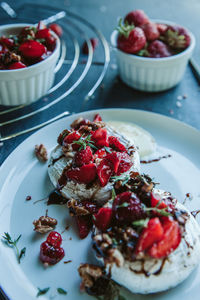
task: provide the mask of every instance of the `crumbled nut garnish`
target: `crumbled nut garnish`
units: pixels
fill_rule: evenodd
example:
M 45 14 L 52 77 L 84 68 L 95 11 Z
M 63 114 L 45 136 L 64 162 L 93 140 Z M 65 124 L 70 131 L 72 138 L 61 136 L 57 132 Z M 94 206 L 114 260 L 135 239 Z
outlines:
M 87 215 L 91 213 L 80 203 L 74 199 L 72 199 L 67 202 L 67 205 L 70 210 L 70 215 L 72 216 L 76 215 L 77 216 L 83 215 Z
M 66 135 L 67 136 L 70 132 L 70 131 L 66 129 L 67 130 L 63 130 L 62 133 L 61 132 L 57 139 L 58 144 L 62 145 L 63 143 L 63 141 Z
M 21 59 L 21 57 L 15 53 L 13 52 L 8 51 L 2 56 L 2 60 L 5 65 L 15 62 L 19 62 Z
M 39 219 L 34 221 L 33 224 L 35 226 L 34 231 L 44 234 L 42 233 L 46 233 L 54 229 L 54 228 L 57 224 L 57 220 L 54 218 L 52 218 L 48 216 L 41 216 Z
M 118 249 L 114 248 L 110 249 L 109 249 L 107 253 L 108 256 L 106 258 L 106 262 L 111 263 L 111 264 L 114 263 L 119 267 L 122 267 L 124 263 L 124 258 L 122 254 Z
M 72 122 L 71 127 L 72 128 L 76 129 L 77 128 L 79 127 L 80 123 L 84 120 L 83 117 L 81 117 L 77 119 Z
M 43 162 L 46 162 L 48 159 L 48 154 L 46 149 L 44 145 L 42 144 L 38 145 L 36 145 L 35 148 L 35 154 L 38 159 Z
M 82 279 L 83 283 L 85 287 L 90 288 L 93 286 L 93 281 L 98 279 L 99 278 L 103 276 L 103 271 L 101 267 L 85 263 L 87 264 L 81 264 L 78 269 L 79 274 Z

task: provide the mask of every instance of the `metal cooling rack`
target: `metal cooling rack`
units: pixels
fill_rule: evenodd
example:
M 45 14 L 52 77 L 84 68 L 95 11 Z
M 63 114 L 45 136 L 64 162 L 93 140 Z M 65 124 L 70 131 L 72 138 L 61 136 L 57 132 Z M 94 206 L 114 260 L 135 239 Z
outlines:
M 61 42 L 61 52 L 59 60 L 55 69 L 55 84 L 42 99 L 32 104 L 19 106 L 6 109 L 0 111 L 0 142 L 4 141 L 29 132 L 33 131 L 63 117 L 72 113 L 66 110 L 60 114 L 53 117 L 30 128 L 14 132 L 10 132 L 16 122 L 16 127 L 19 121 L 24 126 L 28 118 L 32 118 L 45 111 L 62 101 L 67 101 L 70 94 L 78 89 L 88 77 L 93 65 L 98 66 L 99 72 L 92 75 L 93 82 L 82 101 L 87 102 L 92 98 L 94 93 L 101 83 L 107 70 L 110 59 L 110 55 L 109 46 L 105 38 L 99 30 L 85 19 L 67 10 L 60 11 L 58 8 L 39 4 L 25 4 L 14 11 L 5 2 L 1 2 L 1 6 L 10 17 L 6 19 L 1 19 L 1 23 L 36 23 L 41 19 L 48 23 L 56 22 L 61 25 L 64 32 Z M 97 37 L 99 41 L 98 54 L 98 60 L 95 60 L 92 47 L 88 33 L 93 36 Z M 80 46 L 85 40 L 88 46 L 88 55 L 83 58 L 81 54 Z M 48 98 L 52 98 L 48 102 L 44 100 Z M 2 134 L 5 129 L 6 134 Z M 41 118 L 37 117 L 36 121 Z

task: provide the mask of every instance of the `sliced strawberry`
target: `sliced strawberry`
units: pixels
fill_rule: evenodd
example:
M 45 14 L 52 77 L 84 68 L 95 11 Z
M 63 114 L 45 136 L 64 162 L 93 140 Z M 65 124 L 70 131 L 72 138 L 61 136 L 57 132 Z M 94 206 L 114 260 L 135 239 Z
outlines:
M 101 230 L 101 231 L 105 231 L 110 226 L 112 218 L 112 208 L 107 207 L 103 207 L 99 209 L 98 213 L 94 215 L 94 219 L 93 221 L 97 228 Z
M 99 149 L 95 152 L 94 156 L 95 160 L 97 158 L 103 158 L 107 155 L 107 151 L 103 148 L 100 149 Z
M 120 163 L 117 171 L 117 175 L 119 175 L 123 173 L 128 171 L 131 167 L 133 165 L 133 161 L 132 163 L 130 156 L 126 153 L 118 153 L 118 156 L 120 156 Z
M 78 141 L 79 140 L 81 136 L 79 132 L 77 131 L 73 131 L 73 132 L 68 134 L 64 139 L 63 141 L 63 145 L 71 144 L 75 141 Z M 78 150 L 80 147 L 81 146 L 77 144 L 73 144 L 72 146 L 73 150 Z
M 100 115 L 98 114 L 97 113 L 94 117 L 94 122 L 101 121 L 102 121 L 102 119 Z
M 165 221 L 163 225 L 163 229 L 164 231 L 162 239 L 158 242 L 153 244 L 153 245 L 148 251 L 148 253 L 151 257 L 160 259 L 167 256 L 178 247 L 181 241 L 181 235 L 180 228 L 177 222 L 168 218 L 169 219 L 165 219 Z
M 1 43 L 5 46 L 9 48 L 12 48 L 14 45 L 14 40 L 10 38 L 7 38 L 3 36 L 0 38 L 0 43 Z
M 107 130 L 105 129 L 100 128 L 98 129 L 94 132 L 93 133 L 91 139 L 95 142 L 95 146 L 99 147 L 100 148 L 105 146 L 107 147 L 109 146 L 108 137 Z
M 59 24 L 54 23 L 50 25 L 49 24 L 49 28 L 53 31 L 60 37 L 62 36 L 63 32 L 62 28 L 60 27 L 62 26 L 57 25 Z
M 86 149 L 83 149 L 75 154 L 75 164 L 78 166 L 82 166 L 86 164 L 88 164 L 94 161 L 94 159 L 92 151 L 90 147 L 88 146 L 86 146 Z
M 28 40 L 20 45 L 19 50 L 22 54 L 24 57 L 29 58 L 37 58 L 42 56 L 46 51 L 46 47 L 42 44 L 34 40 Z
M 135 253 L 136 255 L 141 252 L 146 250 L 150 247 L 156 242 L 160 241 L 163 236 L 163 228 L 159 218 L 156 217 L 149 220 L 149 221 L 146 228 L 144 228 L 140 236 L 136 246 Z
M 49 37 L 50 35 L 51 37 L 51 33 L 49 29 L 47 28 L 43 28 L 45 29 L 41 29 L 37 31 L 35 36 L 37 40 L 38 39 L 45 39 Z
M 75 218 L 76 220 L 79 232 L 79 235 L 81 239 L 84 239 L 89 233 L 92 227 L 92 225 L 91 216 L 76 216 Z
M 113 173 L 113 167 L 112 162 L 108 161 L 105 157 L 100 163 L 98 167 L 97 168 L 97 174 L 99 178 L 101 186 L 104 187 L 108 182 L 110 178 Z
M 118 153 L 114 151 L 111 153 L 106 155 L 106 159 L 112 163 L 114 173 L 116 174 L 118 170 L 120 163 L 121 159 L 121 155 L 120 154 L 122 153 Z
M 118 138 L 113 136 L 109 136 L 108 140 L 109 142 L 109 146 L 115 150 L 121 152 L 127 152 L 127 150 L 125 146 L 120 142 Z
M 152 192 L 151 195 L 151 207 L 156 207 L 157 205 L 157 208 L 162 209 L 167 207 L 167 204 L 163 201 L 162 200 L 161 196 L 158 194 Z
M 16 69 L 25 68 L 26 66 L 26 65 L 19 61 L 20 62 L 15 62 L 10 65 L 9 65 L 8 69 L 12 70 L 10 69 Z
M 96 165 L 93 163 L 85 165 L 81 166 L 83 167 L 77 168 L 73 168 L 66 171 L 66 176 L 70 179 L 74 181 L 76 181 L 80 183 L 84 183 L 86 184 L 90 183 L 95 180 L 96 174 Z

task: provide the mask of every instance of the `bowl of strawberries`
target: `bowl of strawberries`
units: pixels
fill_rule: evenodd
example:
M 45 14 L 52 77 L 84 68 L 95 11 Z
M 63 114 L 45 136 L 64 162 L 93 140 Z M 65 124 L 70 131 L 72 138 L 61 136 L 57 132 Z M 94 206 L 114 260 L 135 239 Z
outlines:
M 38 25 L 22 24 L 18 24 L 4 25 L 0 26 L 0 104 L 12 106 L 16 105 L 27 104 L 34 102 L 46 94 L 53 84 L 54 80 L 54 71 L 60 52 L 60 39 L 53 31 L 45 26 L 40 21 Z
M 195 36 L 186 28 L 169 21 L 157 20 L 150 20 L 143 10 L 136 10 L 127 14 L 124 19 L 120 19 L 117 29 L 112 32 L 111 39 L 112 46 L 116 49 L 117 61 L 120 76 L 123 82 L 132 87 L 138 90 L 153 92 L 163 91 L 172 88 L 180 82 L 184 74 L 186 66 L 195 46 Z

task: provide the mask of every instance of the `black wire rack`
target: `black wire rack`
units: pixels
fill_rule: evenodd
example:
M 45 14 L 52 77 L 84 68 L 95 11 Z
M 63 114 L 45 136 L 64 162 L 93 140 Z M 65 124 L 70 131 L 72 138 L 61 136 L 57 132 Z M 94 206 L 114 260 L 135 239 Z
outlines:
M 9 127 L 13 130 L 13 127 L 17 128 L 19 123 L 38 115 L 63 101 L 67 101 L 69 98 L 68 96 L 79 89 L 82 84 L 87 80 L 92 81 L 86 93 L 83 102 L 89 101 L 93 96 L 96 90 L 100 85 L 104 77 L 108 67 L 110 59 L 110 52 L 108 43 L 102 33 L 93 25 L 82 17 L 67 10 L 60 10 L 54 7 L 39 4 L 29 3 L 19 7 L 14 11 L 8 6 L 6 2 L 1 2 L 1 7 L 6 11 L 9 16 L 5 19 L 1 19 L 2 24 L 11 23 L 29 23 L 34 24 L 43 19 L 45 23 L 50 23 L 55 21 L 60 24 L 63 30 L 63 35 L 61 41 L 61 51 L 59 59 L 55 69 L 55 82 L 53 86 L 44 97 L 32 104 L 13 107 L 4 109 L 0 111 L 0 125 L 0 142 L 8 140 L 15 137 L 35 130 L 63 117 L 73 112 L 65 111 L 43 122 L 16 132 L 10 132 Z M 92 45 L 88 34 L 99 39 L 98 55 L 94 56 Z M 81 54 L 81 46 L 85 40 L 88 47 L 88 55 L 83 57 Z M 91 66 L 97 66 L 99 70 L 92 73 Z M 7 129 L 5 134 L 3 134 L 4 129 Z

